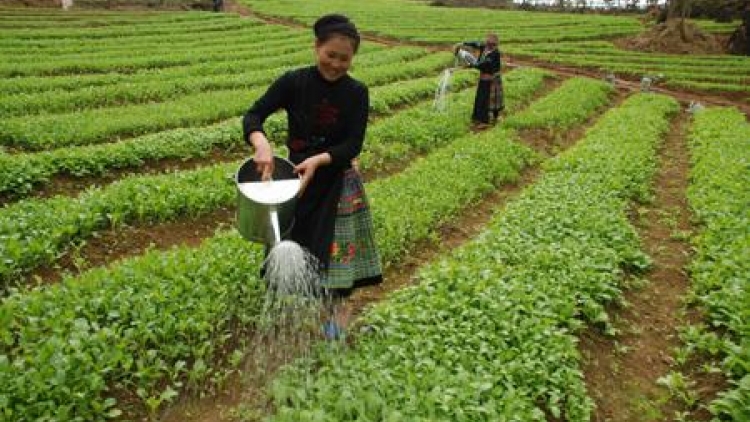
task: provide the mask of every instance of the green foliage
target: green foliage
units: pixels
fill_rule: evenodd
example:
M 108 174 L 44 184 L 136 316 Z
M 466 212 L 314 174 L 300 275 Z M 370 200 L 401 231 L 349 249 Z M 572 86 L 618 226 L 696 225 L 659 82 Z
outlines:
M 251 326 L 258 310 L 260 291 L 256 274 L 261 262 L 260 248 L 252 246 L 233 232 L 218 234 L 196 249 L 180 248 L 170 252 L 152 252 L 66 279 L 62 284 L 31 291 L 20 291 L 6 298 L 0 307 L 0 412 L 35 419 L 54 414 L 61 420 L 102 420 L 107 413 L 120 411 L 122 404 L 115 401 L 119 390 L 135 391 L 145 405 L 157 408 L 176 392 L 191 388 L 207 389 L 213 374 L 223 374 L 227 367 L 216 354 L 233 348 L 242 328 Z M 420 161 L 407 173 L 373 183 L 368 189 L 375 211 L 376 235 L 386 260 L 394 261 L 403 254 L 402 244 L 412 245 L 434 234 L 437 226 L 498 183 L 516 179 L 518 170 L 534 155 L 529 149 L 507 141 L 504 131 L 498 129 L 478 137 L 471 136 L 455 139 L 450 145 Z M 520 81 L 537 80 L 536 86 L 541 87 L 541 72 L 526 69 L 513 79 Z M 171 190 L 169 183 L 159 184 L 152 180 L 138 184 L 161 194 Z M 402 201 L 394 201 L 391 195 L 400 190 L 394 186 L 410 187 L 412 195 L 399 194 Z M 443 181 L 448 189 L 444 192 L 426 188 L 437 180 Z M 487 158 L 487 167 L 474 165 L 478 157 Z M 525 87 L 525 96 L 516 97 L 521 102 L 534 93 Z M 404 207 L 420 209 L 421 213 L 403 213 Z M 210 191 L 204 183 L 191 193 Z M 419 195 L 429 191 L 432 199 L 426 201 Z M 148 207 L 140 207 L 140 212 L 148 213 Z M 490 157 L 485 157 L 485 150 L 493 151 Z M 446 173 L 446 164 L 455 169 Z M 160 194 L 151 198 L 158 203 Z M 186 185 L 182 193 L 191 192 Z M 58 413 L 62 407 L 67 413 Z
M 578 145 L 550 162 L 542 178 L 505 207 L 475 240 L 420 272 L 419 284 L 397 291 L 365 313 L 362 324 L 367 327 L 352 349 L 322 348 L 312 370 L 303 362 L 287 370 L 272 386 L 279 414 L 272 420 L 334 420 L 545 421 L 547 416 L 572 421 L 590 421 L 592 402 L 586 395 L 574 334 L 582 325 L 580 318 L 606 324 L 605 303 L 618 300 L 623 267 L 643 267 L 648 263 L 627 214 L 631 200 L 649 185 L 656 158 L 656 147 L 669 126 L 668 117 L 680 107 L 669 97 L 640 95 L 609 111 Z M 503 132 L 488 141 L 482 160 L 488 160 L 503 143 Z M 428 204 L 440 189 L 419 192 Z M 419 207 L 408 207 L 404 217 L 422 213 Z M 437 177 L 425 170 L 425 184 Z
M 436 235 L 435 229 L 460 210 L 470 205 L 484 194 L 492 190 L 497 182 L 510 182 L 516 180 L 519 169 L 534 158 L 531 151 L 516 144 L 497 140 L 511 138 L 508 133 L 496 130 L 486 135 L 455 140 L 444 148 L 432 153 L 426 158 L 417 160 L 401 173 L 373 183 L 369 187 L 373 209 L 379 210 L 373 217 L 378 243 L 382 250 L 382 258 L 387 263 L 398 262 L 411 247 L 414 240 L 428 239 Z M 400 218 L 392 217 L 400 214 Z
M 31 419 L 56 410 L 64 402 L 69 408 L 71 417 L 59 416 L 61 421 L 83 415 L 87 419 L 99 419 L 106 403 L 115 404 L 108 392 L 123 388 L 137 391 L 141 398 L 157 407 L 166 392 L 184 387 L 197 387 L 213 373 L 221 370 L 215 355 L 233 337 L 226 331 L 234 320 L 250 325 L 260 308 L 257 302 L 260 297 L 256 273 L 261 261 L 260 250 L 232 233 L 218 235 L 196 250 L 184 248 L 165 253 L 154 252 L 117 264 L 110 269 L 100 268 L 48 288 L 9 296 L 0 307 L 3 323 L 0 333 L 5 365 L 0 365 L 0 396 L 9 398 L 0 407 L 4 411 L 12 409 Z M 388 245 L 400 245 L 391 238 L 413 245 L 433 227 L 466 204 L 458 199 L 471 199 L 492 188 L 492 184 L 462 182 L 466 189 L 455 191 L 456 198 L 445 198 L 429 203 L 436 210 L 412 217 L 410 224 L 403 224 L 402 204 L 385 205 L 390 185 L 399 182 L 386 179 L 373 186 L 371 199 L 375 203 L 383 203 L 376 235 L 383 243 L 383 254 L 393 259 L 401 250 L 388 251 Z M 521 165 L 531 152 L 517 145 L 510 144 L 498 150 L 497 164 L 502 170 L 493 174 L 476 168 L 470 160 L 463 161 L 463 168 L 472 168 L 475 179 L 500 181 L 517 173 L 512 169 Z M 485 143 L 476 143 L 456 140 L 463 148 L 454 148 L 454 152 L 476 150 Z M 453 160 L 450 149 L 436 155 L 435 160 Z M 400 233 L 389 230 L 397 221 L 410 230 Z M 411 178 L 424 177 L 415 170 Z M 183 386 L 185 376 L 193 382 Z M 452 177 L 441 170 L 446 181 Z M 401 183 L 410 185 L 402 176 Z M 57 374 L 54 382 L 49 374 Z
M 286 35 L 283 40 L 264 41 L 263 45 L 285 54 L 273 62 L 268 62 L 265 49 L 255 48 L 248 48 L 237 51 L 227 57 L 209 62 L 197 61 L 180 66 L 154 69 L 138 69 L 132 73 L 100 73 L 53 76 L 33 76 L 10 78 L 0 80 L 0 92 L 10 96 L 22 94 L 44 93 L 50 91 L 70 91 L 72 96 L 78 95 L 74 91 L 117 85 L 122 83 L 137 84 L 149 83 L 157 80 L 185 82 L 186 77 L 201 78 L 206 76 L 245 73 L 252 70 L 270 69 L 276 67 L 275 63 L 285 64 L 291 63 L 286 55 L 299 57 L 300 47 L 291 48 L 288 43 L 303 39 L 304 35 L 294 32 L 286 34 L 282 33 L 277 35 Z M 185 50 L 182 54 L 189 55 L 191 50 L 208 47 L 203 44 L 192 44 L 196 38 L 194 34 L 187 39 L 190 43 L 179 41 L 180 35 L 186 34 L 173 34 L 167 44 L 161 39 L 146 43 L 124 46 L 120 42 L 111 47 L 86 44 L 90 49 L 99 51 L 107 57 L 111 56 L 118 57 L 142 49 L 155 51 L 157 56 L 164 53 L 159 48 L 166 48 L 166 53 L 174 55 L 176 51 Z M 261 31 L 250 31 L 235 38 L 229 37 L 226 41 L 258 48 L 259 37 L 273 34 L 265 34 Z M 29 46 L 28 42 L 22 46 L 26 54 L 32 52 L 31 58 L 37 58 L 41 55 L 54 55 L 58 50 L 48 51 L 39 47 Z M 384 48 L 378 45 L 365 44 L 360 54 L 365 57 Z M 71 57 L 81 57 L 81 52 L 71 53 Z M 14 51 L 11 54 L 24 56 L 21 51 Z
M 51 199 L 31 199 L 12 204 L 0 210 L 0 260 L 6 264 L 0 268 L 0 284 L 7 284 L 15 276 L 41 264 L 52 262 L 75 241 L 83 239 L 102 229 L 135 222 L 166 221 L 184 216 L 197 216 L 234 203 L 235 195 L 233 184 L 227 177 L 235 172 L 239 163 L 229 163 L 163 175 L 129 176 L 103 188 L 90 189 L 76 198 L 59 196 Z M 389 145 L 402 140 L 403 134 L 419 130 L 423 138 L 414 137 L 418 141 L 431 140 L 422 144 L 416 142 L 411 146 L 423 152 L 429 151 L 468 131 L 468 115 L 462 118 L 463 110 L 456 108 L 448 115 L 436 113 L 429 102 L 410 112 L 402 113 L 373 125 L 365 144 L 377 145 L 375 151 L 363 158 L 363 166 L 371 168 L 406 157 L 380 158 L 379 154 L 385 154 Z M 205 132 L 197 132 L 195 145 L 188 140 L 187 148 L 197 152 L 207 149 L 214 143 L 234 142 L 241 143 L 239 125 L 223 124 Z M 509 81 L 511 87 L 518 81 L 519 92 L 509 100 L 509 104 L 529 98 L 540 86 L 544 73 L 534 70 L 525 70 Z M 168 137 L 146 138 L 134 144 L 123 144 L 120 157 L 139 161 L 139 148 L 147 150 L 154 146 L 160 151 L 169 150 L 174 142 Z M 100 147 L 77 159 L 92 159 L 94 164 L 103 162 L 98 153 L 106 153 Z M 417 114 L 434 120 L 432 125 L 423 125 L 417 120 L 406 120 L 402 117 L 413 117 Z M 281 119 L 276 119 L 271 134 L 283 126 Z M 172 134 L 177 136 L 192 135 L 184 130 Z M 97 168 L 87 163 L 88 168 Z M 1 163 L 6 156 L 0 156 Z
M 48 90 L 35 93 L 23 92 L 0 99 L 0 116 L 20 116 L 44 113 L 49 114 L 93 109 L 101 107 L 143 103 L 168 100 L 199 92 L 257 87 L 267 85 L 289 68 L 310 64 L 310 51 L 301 51 L 295 43 L 307 41 L 307 34 L 270 42 L 255 42 L 239 52 L 242 56 L 196 64 L 136 72 L 130 75 L 118 74 L 75 76 L 45 79 Z M 427 54 L 426 50 L 418 48 L 396 48 L 385 51 L 370 48 L 357 57 L 357 66 L 371 67 L 406 60 L 413 60 Z M 271 62 L 262 53 L 268 49 L 274 49 L 280 57 Z M 190 51 L 191 56 L 200 56 L 200 52 Z
M 700 89 L 713 91 L 750 92 L 750 64 L 740 57 L 707 55 L 673 55 L 628 51 L 617 49 L 612 43 L 600 41 L 577 42 L 542 44 L 533 45 L 523 44 L 515 44 L 507 47 L 507 51 L 514 55 L 527 56 L 553 63 L 585 67 L 601 71 L 603 75 L 610 72 L 619 76 L 639 79 L 647 75 L 661 75 L 661 82 L 671 87 Z
M 474 99 L 474 92 L 448 93 L 449 111 L 444 113 L 437 112 L 433 107 L 416 107 L 401 111 L 391 118 L 369 129 L 368 134 L 381 142 L 369 142 L 361 157 L 363 165 L 367 168 L 376 168 L 385 161 L 392 162 L 397 159 L 401 161 L 430 150 L 466 133 L 468 126 L 469 111 Z M 516 70 L 505 75 L 506 97 L 506 105 L 508 112 L 512 113 L 519 109 L 542 85 L 545 77 L 550 76 L 546 71 L 530 68 Z M 452 77 L 452 90 L 459 89 L 469 81 L 474 81 L 475 75 L 467 72 L 458 72 Z
M 578 14 L 560 14 L 489 10 L 478 8 L 453 8 L 431 7 L 425 2 L 412 2 L 400 0 L 380 0 L 376 2 L 361 2 L 354 4 L 346 0 L 332 0 L 312 3 L 303 9 L 288 1 L 265 1 L 243 0 L 247 5 L 262 13 L 291 18 L 310 26 L 316 17 L 334 10 L 345 10 L 348 16 L 352 17 L 361 29 L 383 35 L 422 42 L 452 44 L 460 40 L 483 39 L 487 31 L 497 31 L 500 37 L 501 44 L 510 42 L 529 43 L 545 43 L 569 40 L 582 40 L 636 34 L 643 28 L 635 17 L 624 17 Z
M 252 89 L 238 89 L 222 90 L 186 95 L 178 99 L 159 103 L 114 107 L 70 113 L 8 118 L 0 121 L 0 143 L 36 151 L 57 148 L 65 146 L 103 143 L 118 137 L 135 136 L 166 129 L 204 125 L 239 115 L 247 109 L 251 100 L 260 96 L 265 88 L 256 87 Z M 448 53 L 436 53 L 412 60 L 400 66 L 395 66 L 391 63 L 359 70 L 355 75 L 369 85 L 376 86 L 402 80 L 424 76 L 450 63 L 452 56 Z
M 747 419 L 750 400 L 750 336 L 750 228 L 750 172 L 747 167 L 750 162 L 750 128 L 742 112 L 728 108 L 711 108 L 697 113 L 690 131 L 690 145 L 692 157 L 691 183 L 688 193 L 689 202 L 702 226 L 694 241 L 696 253 L 691 266 L 695 295 L 699 304 L 707 311 L 709 327 L 693 327 L 697 332 L 690 336 L 689 348 L 722 357 L 722 370 L 733 386 L 711 404 L 711 411 L 719 417 L 738 421 Z
M 508 118 L 505 122 L 508 126 L 520 129 L 534 127 L 534 128 L 567 129 L 583 122 L 597 110 L 601 108 L 609 102 L 609 96 L 614 90 L 610 85 L 604 82 L 588 78 L 577 77 L 565 81 L 562 85 L 549 95 L 533 104 L 522 112 Z
M 109 269 L 99 268 L 74 278 L 66 278 L 62 283 L 25 294 L 16 294 L 5 299 L 0 307 L 0 413 L 11 420 L 90 421 L 108 419 L 124 410 L 122 404 L 117 402 L 118 391 L 131 391 L 155 408 L 169 401 L 180 390 L 206 390 L 208 379 L 221 377 L 233 368 L 222 363 L 225 349 L 237 346 L 238 337 L 253 321 L 260 306 L 262 284 L 256 275 L 263 251 L 233 234 L 224 233 L 206 242 L 198 249 L 183 247 L 167 252 L 152 251 L 138 258 L 124 261 Z
M 214 149 L 238 147 L 243 145 L 241 126 L 235 118 L 221 123 L 201 128 L 181 128 L 142 136 L 118 142 L 93 145 L 75 146 L 36 153 L 0 155 L 0 192 L 19 197 L 29 193 L 37 186 L 59 173 L 77 177 L 106 174 L 111 169 L 137 167 L 145 162 L 170 158 L 185 159 L 205 156 Z M 424 77 L 371 88 L 371 112 L 377 115 L 387 115 L 395 108 L 415 102 L 434 94 L 434 77 Z M 270 118 L 266 124 L 267 132 L 272 139 L 283 139 L 286 125 L 285 116 L 277 115 Z M 455 87 L 459 90 L 473 82 L 473 78 L 464 77 L 456 80 Z

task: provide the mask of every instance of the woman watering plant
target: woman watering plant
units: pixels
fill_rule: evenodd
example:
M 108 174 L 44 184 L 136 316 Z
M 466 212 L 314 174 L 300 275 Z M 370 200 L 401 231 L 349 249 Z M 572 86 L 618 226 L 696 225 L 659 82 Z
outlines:
M 287 112 L 289 160 L 296 165 L 295 170 L 301 177 L 301 192 L 297 202 L 294 225 L 289 236 L 318 259 L 320 274 L 320 285 L 324 294 L 336 298 L 347 297 L 356 287 L 382 282 L 379 255 L 373 238 L 371 218 L 360 175 L 352 165 L 362 149 L 368 119 L 369 96 L 367 87 L 347 74 L 360 43 L 360 36 L 354 24 L 344 15 L 332 14 L 321 17 L 314 24 L 316 64 L 286 72 L 271 85 L 265 94 L 256 101 L 243 117 L 244 138 L 254 147 L 254 159 L 258 172 L 269 178 L 273 171 L 273 150 L 262 128 L 266 118 L 280 108 Z M 340 326 L 346 324 L 347 315 L 338 315 L 337 320 L 326 323 L 326 334 L 336 338 L 340 332 Z
M 454 47 L 454 52 L 458 54 L 462 47 L 470 47 L 479 50 L 478 60 L 468 66 L 478 69 L 480 73 L 472 115 L 472 121 L 476 129 L 484 129 L 490 124 L 490 112 L 496 122 L 500 113 L 504 108 L 503 87 L 501 73 L 501 54 L 498 48 L 498 38 L 496 34 L 490 32 L 484 42 L 479 41 L 458 43 Z

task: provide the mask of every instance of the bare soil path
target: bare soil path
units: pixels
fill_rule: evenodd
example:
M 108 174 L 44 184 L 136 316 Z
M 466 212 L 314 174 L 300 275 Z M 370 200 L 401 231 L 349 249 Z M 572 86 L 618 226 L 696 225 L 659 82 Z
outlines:
M 669 391 L 657 381 L 674 369 L 674 349 L 680 345 L 677 329 L 686 323 L 683 301 L 690 283 L 686 268 L 690 258 L 690 246 L 687 239 L 693 229 L 686 199 L 686 189 L 688 185 L 689 159 L 686 143 L 686 129 L 689 114 L 683 112 L 676 117 L 659 153 L 659 167 L 654 184 L 652 202 L 636 206 L 632 213 L 632 219 L 640 234 L 646 251 L 653 258 L 653 266 L 641 281 L 634 275 L 633 285 L 625 294 L 625 306 L 609 309 L 618 335 L 612 339 L 591 327 L 582 337 L 581 349 L 583 354 L 587 384 L 597 405 L 593 422 L 649 422 L 676 420 L 676 412 L 686 412 L 684 404 L 671 400 Z M 704 392 L 715 391 L 717 382 L 705 379 L 697 386 Z M 695 421 L 709 420 L 708 415 L 699 411 L 692 414 Z

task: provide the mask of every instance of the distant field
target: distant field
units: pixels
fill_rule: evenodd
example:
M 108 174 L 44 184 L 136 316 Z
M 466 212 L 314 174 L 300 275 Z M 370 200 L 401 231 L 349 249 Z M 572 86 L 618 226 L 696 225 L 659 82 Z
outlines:
M 750 58 L 721 55 L 698 56 L 688 55 L 650 54 L 619 49 L 609 41 L 615 38 L 634 35 L 645 29 L 635 16 L 592 15 L 429 7 L 426 2 L 404 2 L 400 0 L 386 0 L 375 2 L 360 2 L 355 5 L 343 0 L 320 1 L 301 9 L 291 0 L 265 1 L 242 0 L 258 12 L 287 17 L 309 25 L 318 16 L 327 12 L 341 10 L 354 18 L 363 30 L 374 34 L 425 43 L 451 45 L 461 40 L 482 39 L 488 31 L 498 32 L 501 42 L 501 49 L 514 56 L 527 57 L 567 66 L 576 66 L 638 79 L 642 76 L 662 74 L 665 78 L 662 82 L 671 87 L 716 92 L 731 92 L 750 93 Z M 737 25 L 701 21 L 698 25 L 709 31 L 721 33 L 731 32 Z

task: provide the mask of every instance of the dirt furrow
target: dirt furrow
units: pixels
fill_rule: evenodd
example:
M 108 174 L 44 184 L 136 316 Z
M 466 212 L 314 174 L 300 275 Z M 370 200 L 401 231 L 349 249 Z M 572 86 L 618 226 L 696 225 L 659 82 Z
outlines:
M 669 393 L 657 380 L 669 373 L 673 364 L 673 351 L 679 344 L 677 330 L 684 322 L 683 302 L 689 283 L 686 266 L 690 258 L 690 246 L 687 239 L 691 229 L 690 215 L 686 200 L 689 164 L 685 133 L 688 120 L 687 113 L 683 112 L 674 119 L 669 133 L 660 149 L 658 158 L 659 168 L 654 182 L 653 199 L 650 203 L 636 205 L 632 213 L 632 219 L 641 237 L 645 250 L 653 260 L 652 268 L 641 278 L 635 274 L 630 278 L 622 307 L 611 306 L 609 310 L 617 333 L 614 339 L 591 327 L 582 337 L 581 348 L 584 358 L 584 369 L 589 390 L 597 406 L 592 422 L 637 421 L 641 422 L 675 420 L 675 412 L 683 411 L 678 404 L 669 401 Z
M 152 175 L 169 173 L 179 171 L 193 170 L 208 165 L 231 162 L 250 157 L 250 150 L 242 145 L 238 145 L 228 149 L 215 148 L 202 157 L 195 157 L 187 159 L 174 158 L 154 160 L 148 160 L 139 166 L 116 169 L 108 169 L 105 174 L 94 176 L 76 176 L 65 174 L 56 174 L 49 180 L 43 183 L 27 196 L 21 199 L 35 198 L 40 199 L 48 198 L 59 195 L 73 197 L 90 188 L 101 188 L 128 176 L 137 175 Z M 0 207 L 7 204 L 11 204 L 20 200 L 6 195 L 0 195 Z

